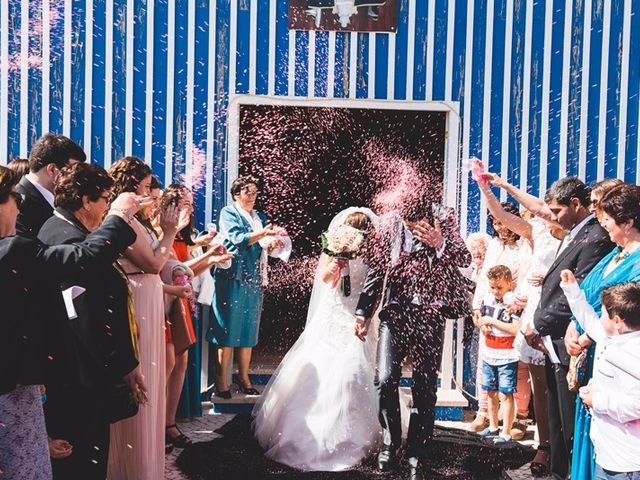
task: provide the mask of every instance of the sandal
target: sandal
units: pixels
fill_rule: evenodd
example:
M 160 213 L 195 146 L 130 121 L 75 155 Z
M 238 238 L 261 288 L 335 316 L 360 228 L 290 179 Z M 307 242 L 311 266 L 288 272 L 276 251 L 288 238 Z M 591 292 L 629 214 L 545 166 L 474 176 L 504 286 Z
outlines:
M 175 424 L 165 426 L 166 430 L 171 428 L 175 428 L 179 431 L 179 436 L 175 437 L 171 436 L 168 432 L 165 432 L 165 444 L 170 443 L 174 446 L 178 448 L 184 448 L 188 446 L 193 445 L 191 439 L 182 433 L 179 429 L 176 424 Z
M 537 450 L 536 456 L 535 456 L 530 465 L 530 470 L 534 477 L 543 477 L 549 475 L 550 471 L 550 445 L 540 445 Z

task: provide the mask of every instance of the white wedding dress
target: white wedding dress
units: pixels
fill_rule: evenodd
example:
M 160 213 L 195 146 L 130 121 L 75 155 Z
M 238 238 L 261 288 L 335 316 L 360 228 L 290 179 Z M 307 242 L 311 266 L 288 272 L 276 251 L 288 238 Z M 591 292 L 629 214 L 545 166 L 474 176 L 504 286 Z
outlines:
M 381 430 L 377 416 L 377 393 L 374 385 L 375 353 L 377 337 L 377 325 L 371 325 L 365 342 L 360 341 L 354 334 L 355 310 L 368 268 L 359 257 L 349 262 L 352 295 L 345 297 L 339 288 L 333 289 L 316 277 L 305 330 L 284 358 L 269 382 L 261 398 L 253 410 L 256 439 L 265 450 L 266 456 L 280 463 L 305 471 L 341 471 L 352 467 L 377 448 Z

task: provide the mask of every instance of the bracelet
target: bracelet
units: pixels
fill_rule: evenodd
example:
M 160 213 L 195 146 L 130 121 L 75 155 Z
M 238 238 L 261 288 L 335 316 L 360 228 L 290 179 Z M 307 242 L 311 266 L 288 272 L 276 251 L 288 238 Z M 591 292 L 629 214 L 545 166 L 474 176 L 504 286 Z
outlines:
M 133 219 L 133 215 L 130 214 L 129 211 L 125 210 L 115 207 L 111 207 L 109 211 L 109 213 L 114 212 L 116 212 L 126 217 L 126 221 L 130 224 L 131 223 Z

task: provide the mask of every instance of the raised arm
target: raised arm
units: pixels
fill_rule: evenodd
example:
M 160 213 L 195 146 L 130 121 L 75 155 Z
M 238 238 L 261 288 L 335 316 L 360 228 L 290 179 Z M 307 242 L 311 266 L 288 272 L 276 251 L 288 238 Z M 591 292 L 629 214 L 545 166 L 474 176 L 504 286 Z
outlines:
M 137 238 L 134 244 L 126 251 L 125 256 L 146 273 L 159 273 L 164 265 L 171 255 L 172 251 L 173 242 L 178 231 L 184 226 L 180 220 L 181 216 L 176 206 L 170 204 L 165 211 L 161 213 L 161 225 L 162 233 L 160 237 L 158 246 L 154 249 L 150 247 L 149 238 L 150 233 L 144 226 L 138 222 L 132 223 L 137 234 Z
M 555 225 L 558 225 L 555 216 L 543 200 L 528 193 L 510 184 L 497 175 L 492 173 L 487 173 L 483 176 L 494 185 L 505 190 L 510 195 L 520 203 L 524 207 L 538 217 Z
M 506 211 L 502 206 L 499 200 L 493 193 L 490 186 L 487 182 L 478 182 L 479 189 L 484 196 L 487 202 L 487 206 L 491 215 L 511 231 L 525 238 L 531 243 L 532 241 L 532 228 L 530 223 L 518 216 Z
M 596 312 L 586 299 L 584 291 L 580 288 L 573 275 L 568 269 L 561 272 L 562 283 L 560 284 L 574 316 L 579 325 L 587 334 L 592 339 L 597 343 L 605 339 L 606 333 Z

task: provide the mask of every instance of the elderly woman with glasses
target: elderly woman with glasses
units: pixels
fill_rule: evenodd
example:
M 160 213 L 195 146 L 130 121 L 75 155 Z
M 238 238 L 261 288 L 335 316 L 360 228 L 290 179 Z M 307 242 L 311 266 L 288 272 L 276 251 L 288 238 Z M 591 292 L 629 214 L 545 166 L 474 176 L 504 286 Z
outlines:
M 223 235 L 225 247 L 234 255 L 231 267 L 227 269 L 215 268 L 214 279 L 215 288 L 212 303 L 214 316 L 209 341 L 219 346 L 218 357 L 220 366 L 218 382 L 216 388 L 218 396 L 225 399 L 231 398 L 228 376 L 233 349 L 236 348 L 238 360 L 240 387 L 241 392 L 251 396 L 260 393 L 252 386 L 249 376 L 249 371 L 252 349 L 257 343 L 263 296 L 263 290 L 267 283 L 267 254 L 283 246 L 279 236 L 287 235 L 283 229 L 269 224 L 265 214 L 254 209 L 258 192 L 258 181 L 249 176 L 241 176 L 232 183 L 230 191 L 234 202 L 221 210 L 219 222 L 219 232 Z
M 3 313 L 0 319 L 0 454 L 0 476 L 9 479 L 49 479 L 52 475 L 39 385 L 53 382 L 64 384 L 74 370 L 73 351 L 69 349 L 70 336 L 60 334 L 69 330 L 69 319 L 60 291 L 60 284 L 86 270 L 113 263 L 126 248 L 135 241 L 135 233 L 128 224 L 141 205 L 140 200 L 130 192 L 115 199 L 107 216 L 101 226 L 83 240 L 67 245 L 48 247 L 37 239 L 16 235 L 16 223 L 22 198 L 14 189 L 20 178 L 10 169 L 0 166 L 0 285 L 2 285 Z

